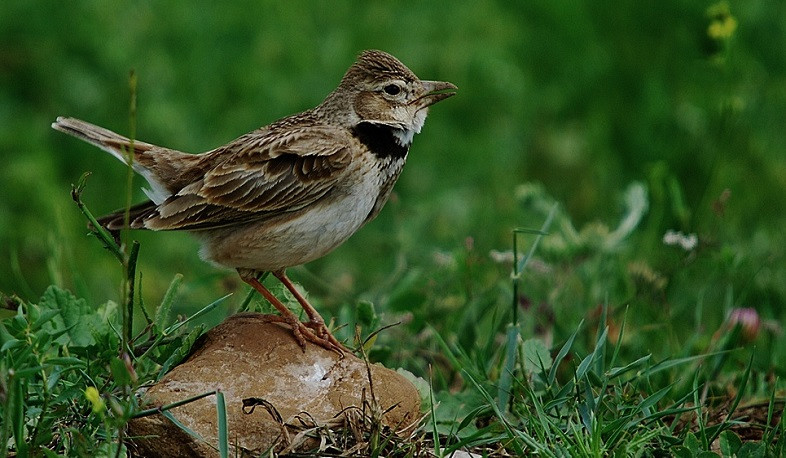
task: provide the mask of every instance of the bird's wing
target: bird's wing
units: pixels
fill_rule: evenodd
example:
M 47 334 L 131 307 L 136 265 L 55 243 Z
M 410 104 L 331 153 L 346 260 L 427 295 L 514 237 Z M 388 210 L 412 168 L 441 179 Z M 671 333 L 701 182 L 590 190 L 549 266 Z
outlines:
M 336 127 L 311 125 L 307 127 L 255 131 L 242 137 L 227 145 L 207 153 L 206 157 L 213 165 L 198 179 L 185 186 L 157 207 L 156 212 L 145 217 L 144 226 L 156 230 L 192 230 L 213 228 L 265 218 L 269 216 L 300 209 L 320 199 L 342 181 L 352 159 L 350 152 L 351 135 L 347 130 Z

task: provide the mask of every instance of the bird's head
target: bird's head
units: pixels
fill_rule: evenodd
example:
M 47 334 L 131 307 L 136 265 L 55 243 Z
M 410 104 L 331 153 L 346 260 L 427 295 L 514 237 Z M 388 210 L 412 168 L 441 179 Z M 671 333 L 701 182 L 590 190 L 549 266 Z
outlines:
M 394 129 L 401 143 L 410 143 L 414 134 L 419 133 L 427 115 L 428 107 L 455 94 L 456 86 L 447 82 L 421 80 L 409 69 L 395 57 L 382 51 L 370 50 L 362 53 L 345 74 L 338 88 L 327 98 L 326 103 L 337 103 L 340 96 L 344 110 L 350 111 L 347 121 L 351 124 L 368 123 L 388 126 Z

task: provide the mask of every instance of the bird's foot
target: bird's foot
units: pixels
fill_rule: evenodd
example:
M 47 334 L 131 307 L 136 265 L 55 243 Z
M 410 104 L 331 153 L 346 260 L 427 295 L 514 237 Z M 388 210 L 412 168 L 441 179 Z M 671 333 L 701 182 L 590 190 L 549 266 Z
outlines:
M 309 342 L 331 351 L 334 351 L 343 357 L 345 352 L 351 352 L 338 341 L 329 331 L 326 325 L 322 322 L 316 321 L 302 322 L 295 316 L 284 316 L 268 314 L 261 315 L 254 312 L 241 312 L 234 315 L 235 317 L 247 315 L 260 317 L 264 322 L 271 323 L 284 323 L 292 329 L 293 336 L 300 347 L 305 351 L 306 343 Z
M 326 347 L 325 348 L 336 351 L 343 356 L 343 351 L 350 351 L 336 339 L 332 334 L 322 319 L 320 318 L 316 320 L 313 319 L 305 323 L 301 323 L 320 339 L 329 343 L 330 348 Z
M 344 352 L 349 350 L 340 343 L 330 332 L 326 325 L 322 322 L 316 321 L 302 322 L 298 320 L 296 323 L 288 323 L 292 327 L 294 336 L 301 347 L 305 350 L 305 342 L 307 341 L 320 346 L 328 350 L 337 352 L 343 358 Z

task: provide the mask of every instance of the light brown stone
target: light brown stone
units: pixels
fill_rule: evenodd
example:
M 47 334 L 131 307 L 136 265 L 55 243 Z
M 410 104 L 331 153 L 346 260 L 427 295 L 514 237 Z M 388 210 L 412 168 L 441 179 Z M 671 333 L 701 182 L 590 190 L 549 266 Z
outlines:
M 258 454 L 270 449 L 280 451 L 295 442 L 294 450 L 312 447 L 317 443 L 313 440 L 302 443 L 296 434 L 303 429 L 301 419 L 319 425 L 338 425 L 345 421 L 352 407 L 362 408 L 364 398 L 368 414 L 371 395 L 368 375 L 370 370 L 377 406 L 384 412 L 383 423 L 395 429 L 403 429 L 418 419 L 421 398 L 414 386 L 400 374 L 378 365 L 369 365 L 349 353 L 342 358 L 334 352 L 309 344 L 304 351 L 296 343 L 290 330 L 282 325 L 265 322 L 263 315 L 243 315 L 230 318 L 209 332 L 188 360 L 175 368 L 145 393 L 144 402 L 158 407 L 218 389 L 224 393 L 229 431 L 230 455 L 235 456 L 234 445 L 240 453 Z M 217 456 L 217 422 L 216 397 L 212 395 L 170 410 L 177 420 L 201 436 L 204 442 L 194 438 L 159 414 L 134 420 L 130 425 L 130 435 L 152 437 L 134 440 L 142 456 Z M 251 413 L 244 413 L 242 400 L 251 398 L 264 399 L 273 409 L 257 405 Z M 281 421 L 277 421 L 272 412 L 279 412 Z

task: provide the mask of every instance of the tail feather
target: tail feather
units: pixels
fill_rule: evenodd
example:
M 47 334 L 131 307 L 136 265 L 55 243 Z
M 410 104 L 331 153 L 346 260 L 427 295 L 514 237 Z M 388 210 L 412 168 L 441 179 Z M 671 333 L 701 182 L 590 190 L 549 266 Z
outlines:
M 156 146 L 144 142 L 132 141 L 126 137 L 109 130 L 78 119 L 65 117 L 58 117 L 52 125 L 54 129 L 68 134 L 81 139 L 98 147 L 108 152 L 121 161 L 127 163 L 127 152 L 132 150 L 136 153 L 147 151 Z
M 133 206 L 129 209 L 129 222 L 128 227 L 132 229 L 146 229 L 144 222 L 146 218 L 153 216 L 157 214 L 157 205 L 151 201 L 147 201 Z M 125 209 L 121 209 L 97 219 L 97 222 L 111 232 L 119 231 L 125 227 Z
M 134 157 L 132 164 L 134 170 L 145 178 L 151 189 L 142 189 L 155 203 L 159 204 L 172 194 L 165 180 L 163 181 L 151 167 L 160 161 L 166 162 L 168 157 L 178 155 L 192 156 L 143 142 L 132 141 L 126 137 L 104 128 L 75 118 L 63 117 L 58 117 L 52 125 L 54 129 L 68 134 L 92 144 L 109 153 L 122 162 L 128 165 L 129 151 L 133 151 Z

